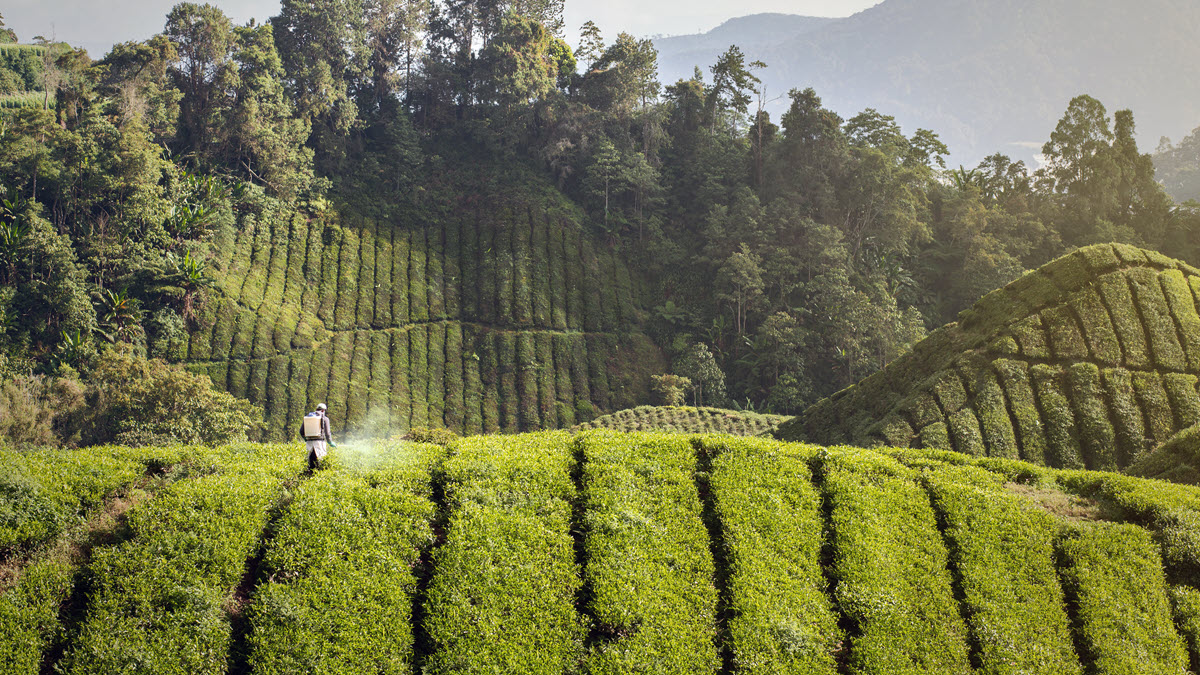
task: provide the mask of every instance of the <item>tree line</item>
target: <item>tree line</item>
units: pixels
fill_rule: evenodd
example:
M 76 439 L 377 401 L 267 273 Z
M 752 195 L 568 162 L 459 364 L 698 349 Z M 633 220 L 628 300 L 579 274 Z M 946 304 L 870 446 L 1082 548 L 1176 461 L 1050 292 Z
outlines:
M 118 343 L 154 357 L 154 344 L 193 330 L 209 289 L 214 233 L 239 223 L 341 210 L 371 214 L 418 213 L 455 198 L 449 173 L 461 162 L 530 166 L 581 205 L 596 232 L 646 275 L 641 320 L 707 402 L 792 412 L 873 372 L 990 290 L 1075 247 L 1102 241 L 1130 242 L 1198 262 L 1195 208 L 1174 203 L 1155 179 L 1154 162 L 1136 146 L 1132 111 L 1109 112 L 1086 94 L 1073 99 L 1043 149 L 1045 165 L 1036 169 L 997 153 L 973 168 L 945 166 L 950 150 L 931 129 L 906 132 L 885 112 L 869 109 L 844 120 L 802 83 L 787 94 L 787 111 L 773 121 L 758 74 L 770 64 L 749 61 L 736 45 L 688 79 L 660 83 L 653 44 L 623 32 L 612 38 L 590 22 L 568 37 L 559 0 L 286 0 L 269 22 L 237 25 L 214 5 L 182 3 L 170 10 L 161 33 L 145 41 L 120 43 L 99 60 L 67 45 L 45 43 L 38 52 L 0 51 L 0 85 L 44 93 L 40 103 L 0 111 L 0 369 L 7 373 L 86 371 L 99 353 Z

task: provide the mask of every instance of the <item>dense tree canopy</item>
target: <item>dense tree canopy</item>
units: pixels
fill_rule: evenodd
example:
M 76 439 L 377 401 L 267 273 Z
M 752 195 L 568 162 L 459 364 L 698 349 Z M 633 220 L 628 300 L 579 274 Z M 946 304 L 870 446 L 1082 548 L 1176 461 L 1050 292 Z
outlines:
M 205 269 L 220 235 L 262 219 L 318 216 L 331 204 L 340 212 L 381 213 L 416 207 L 453 183 L 444 179 L 446 155 L 534 167 L 580 205 L 599 234 L 642 271 L 650 329 L 691 383 L 694 399 L 791 411 L 875 371 L 986 292 L 1072 247 L 1114 240 L 1163 249 L 1197 262 L 1196 211 L 1175 205 L 1155 180 L 1155 164 L 1135 144 L 1133 112 L 1108 113 L 1100 101 L 1086 95 L 1073 99 L 1043 149 L 1048 164 L 1036 172 L 997 153 L 974 168 L 944 166 L 950 151 L 932 130 L 905 131 L 884 111 L 868 109 L 843 121 L 811 88 L 791 90 L 789 108 L 776 123 L 762 110 L 761 63 L 749 63 L 736 45 L 688 79 L 660 84 L 653 44 L 622 32 L 609 41 L 594 23 L 583 25 L 577 49 L 568 45 L 560 0 L 286 0 L 270 23 L 237 26 L 216 6 L 181 2 L 168 13 L 162 35 L 117 45 L 99 61 L 62 44 L 0 50 L 0 97 L 24 97 L 0 113 L 0 183 L 6 191 L 0 215 L 0 341 L 7 372 L 89 367 L 108 344 L 122 342 L 151 355 L 167 356 L 196 324 L 206 296 Z M 1178 198 L 1195 197 L 1197 133 L 1177 145 L 1160 146 L 1160 169 Z M 0 22 L 0 40 L 16 39 Z

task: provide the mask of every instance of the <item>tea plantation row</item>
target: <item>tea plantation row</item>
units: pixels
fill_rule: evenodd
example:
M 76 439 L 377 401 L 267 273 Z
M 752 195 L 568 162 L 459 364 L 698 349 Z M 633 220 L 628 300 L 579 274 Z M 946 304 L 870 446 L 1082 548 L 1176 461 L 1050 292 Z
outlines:
M 14 673 L 57 667 L 64 672 L 615 673 L 1184 673 L 1200 663 L 1200 489 L 1106 473 L 1048 469 L 1013 460 L 981 459 L 940 451 L 831 448 L 734 437 L 596 432 L 465 438 L 448 447 L 397 443 L 339 448 L 328 469 L 302 476 L 298 445 L 238 446 L 188 459 L 189 449 L 138 451 L 115 448 L 84 451 L 112 466 L 94 470 L 54 452 L 21 454 L 24 493 L 5 490 L 6 509 L 27 514 L 20 534 L 8 533 L 10 564 L 21 568 L 0 597 L 0 665 Z M 56 487 L 89 483 L 78 502 L 59 504 L 59 521 L 94 509 L 96 490 L 117 490 L 138 478 L 137 466 L 190 466 L 130 512 L 128 537 L 67 569 L 46 573 L 40 546 L 62 528 L 29 526 L 55 509 L 21 511 Z M 75 579 L 86 580 L 64 612 Z
M 269 214 L 245 215 L 212 244 L 217 254 L 216 287 L 189 339 L 170 342 L 166 352 L 237 396 L 265 406 L 268 423 L 265 438 L 288 438 L 294 418 L 324 400 L 341 427 L 376 433 L 413 426 L 442 426 L 468 433 L 558 428 L 589 420 L 600 411 L 624 408 L 645 397 L 646 383 L 636 373 L 661 367 L 661 355 L 637 328 L 634 279 L 614 251 L 593 243 L 567 208 L 511 196 L 494 210 L 465 206 L 433 224 L 394 224 L 347 217 L 339 223 Z
M 1127 246 L 1106 244 L 1080 249 L 984 297 L 976 306 L 914 347 L 913 351 L 859 384 L 813 406 L 779 431 L 782 438 L 816 442 L 949 449 L 972 455 L 1020 459 L 1057 468 L 1121 469 L 1183 429 L 1200 421 L 1200 271 L 1156 253 Z

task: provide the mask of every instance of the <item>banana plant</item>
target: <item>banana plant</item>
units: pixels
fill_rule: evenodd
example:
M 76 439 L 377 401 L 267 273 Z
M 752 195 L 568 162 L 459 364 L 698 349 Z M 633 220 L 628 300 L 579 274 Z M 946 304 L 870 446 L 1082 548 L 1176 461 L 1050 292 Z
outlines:
M 123 289 L 118 292 L 102 288 L 99 292 L 99 304 L 98 313 L 101 317 L 101 327 L 99 332 L 110 342 L 114 343 L 119 341 L 130 343 L 143 333 L 140 323 L 141 313 L 136 300 L 128 296 L 127 290 Z

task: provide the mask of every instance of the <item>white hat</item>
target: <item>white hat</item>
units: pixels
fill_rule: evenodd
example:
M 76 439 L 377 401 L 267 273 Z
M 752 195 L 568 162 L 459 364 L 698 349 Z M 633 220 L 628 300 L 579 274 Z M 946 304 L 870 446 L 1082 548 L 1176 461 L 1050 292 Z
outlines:
M 326 404 L 324 403 L 319 403 L 316 407 L 317 410 L 326 410 L 327 408 Z

